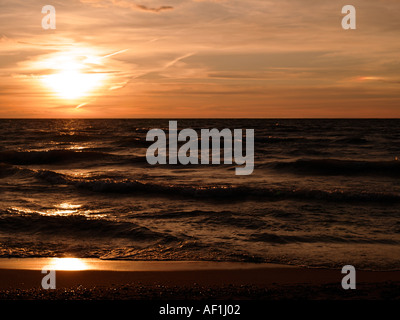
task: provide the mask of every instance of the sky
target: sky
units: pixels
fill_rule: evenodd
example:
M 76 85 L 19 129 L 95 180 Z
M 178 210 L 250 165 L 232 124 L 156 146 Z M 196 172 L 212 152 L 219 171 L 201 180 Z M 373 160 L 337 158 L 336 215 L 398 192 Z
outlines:
M 0 118 L 264 118 L 400 118 L 400 0 L 116 0 L 50 0 L 46 3 L 37 0 L 0 0 Z M 342 7 L 349 4 L 356 8 L 357 30 L 343 30 L 342 25 Z M 52 5 L 56 10 L 56 30 L 42 29 L 42 8 L 45 4 Z

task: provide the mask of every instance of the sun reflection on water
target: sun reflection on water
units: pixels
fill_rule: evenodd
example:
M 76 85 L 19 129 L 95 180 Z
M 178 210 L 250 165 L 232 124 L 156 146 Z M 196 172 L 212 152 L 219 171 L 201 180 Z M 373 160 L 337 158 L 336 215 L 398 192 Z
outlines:
M 64 209 L 68 209 L 72 210 L 73 209 L 77 209 L 81 207 L 83 205 L 75 205 L 68 203 L 62 203 L 58 205 L 59 208 Z
M 32 210 L 28 208 L 16 207 L 10 207 L 10 211 L 14 212 L 20 215 L 29 215 L 34 214 L 32 215 L 38 214 L 43 216 L 54 217 L 78 216 L 81 216 L 92 219 L 98 219 L 103 218 L 107 216 L 107 214 L 101 214 L 99 210 L 85 209 L 87 210 L 82 209 L 82 205 L 78 204 L 73 204 L 64 202 L 54 206 L 50 209 L 40 210 Z
M 57 204 L 56 209 L 47 210 L 45 214 L 45 215 L 50 216 L 66 216 L 76 214 L 78 213 L 78 209 L 81 208 L 81 205 L 75 205 L 68 203 L 62 203 L 58 205 Z

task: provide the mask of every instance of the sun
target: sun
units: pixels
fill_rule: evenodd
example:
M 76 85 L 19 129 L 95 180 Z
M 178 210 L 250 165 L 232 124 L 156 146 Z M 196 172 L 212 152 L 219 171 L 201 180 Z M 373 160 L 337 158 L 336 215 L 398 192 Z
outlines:
M 88 265 L 82 260 L 78 258 L 54 258 L 50 261 L 49 268 L 55 270 L 75 271 L 80 270 L 84 270 L 88 269 Z
M 59 59 L 58 63 L 52 62 L 50 67 L 54 70 L 53 74 L 44 75 L 41 79 L 43 84 L 57 94 L 59 98 L 67 100 L 75 100 L 92 94 L 95 89 L 100 87 L 105 77 L 104 73 L 95 72 L 94 70 L 90 70 L 85 63 L 85 61 L 81 61 L 75 57 L 66 57 Z
M 63 70 L 59 72 L 59 73 L 43 77 L 43 82 L 57 94 L 61 98 L 69 100 L 77 99 L 85 96 L 92 92 L 95 88 L 99 86 L 104 76 L 100 74 L 88 74 L 73 70 Z

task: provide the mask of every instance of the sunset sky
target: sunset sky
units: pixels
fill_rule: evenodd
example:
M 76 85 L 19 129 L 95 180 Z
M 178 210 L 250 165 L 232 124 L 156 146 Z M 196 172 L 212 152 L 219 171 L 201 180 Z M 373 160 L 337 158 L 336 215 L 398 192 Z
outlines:
M 135 118 L 200 118 L 221 117 L 225 118 L 380 117 L 400 117 L 400 0 L 394 0 L 201 0 L 50 0 L 46 2 L 34 0 L 0 0 L 0 118 L 54 117 Z M 357 30 L 342 30 L 342 6 L 353 4 L 357 10 Z M 42 29 L 42 7 L 48 3 L 56 8 L 56 30 Z

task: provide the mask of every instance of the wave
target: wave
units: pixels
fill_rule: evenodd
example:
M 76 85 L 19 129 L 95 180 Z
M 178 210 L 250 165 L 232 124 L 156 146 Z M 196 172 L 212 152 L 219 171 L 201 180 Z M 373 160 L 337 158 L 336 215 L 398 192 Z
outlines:
M 248 241 L 255 242 L 261 242 L 281 244 L 296 243 L 348 243 L 371 244 L 383 244 L 396 245 L 400 244 L 400 242 L 395 240 L 389 239 L 377 239 L 365 238 L 349 235 L 343 237 L 331 235 L 279 235 L 271 233 L 258 233 L 251 236 Z
M 18 167 L 3 163 L 0 163 L 0 178 L 4 178 L 9 176 L 20 175 L 32 175 L 32 170 Z
M 149 142 L 142 138 L 134 136 L 130 137 L 123 137 L 116 141 L 115 144 L 117 147 L 126 148 L 147 148 L 154 142 Z
M 95 141 L 100 141 L 101 139 L 100 137 L 96 137 L 91 135 L 83 134 L 71 134 L 61 133 L 57 133 L 57 134 L 50 136 L 51 140 L 59 142 L 76 142 Z
M 106 153 L 91 151 L 83 151 L 61 150 L 51 150 L 47 151 L 4 151 L 0 152 L 0 162 L 10 164 L 22 165 L 37 164 L 49 164 L 71 162 L 84 161 L 95 160 L 99 160 L 112 157 L 114 155 Z
M 0 231 L 11 234 L 18 234 L 40 235 L 60 237 L 64 236 L 69 237 L 92 238 L 110 239 L 121 238 L 137 241 L 179 241 L 176 237 L 151 230 L 131 222 L 121 222 L 99 218 L 90 218 L 80 215 L 74 215 L 64 216 L 52 215 L 48 216 L 33 212 L 34 213 L 17 214 L 10 209 L 8 213 L 4 213 L 0 215 Z
M 393 192 L 374 192 L 354 190 L 343 190 L 339 189 L 325 190 L 303 188 L 287 187 L 262 187 L 240 186 L 222 185 L 218 186 L 202 185 L 161 184 L 128 179 L 121 179 L 102 175 L 89 178 L 77 178 L 50 170 L 35 170 L 22 168 L 5 164 L 0 164 L 0 177 L 14 175 L 17 177 L 29 177 L 44 181 L 53 185 L 68 185 L 76 188 L 98 193 L 107 193 L 143 195 L 150 195 L 186 198 L 194 198 L 204 200 L 219 199 L 233 201 L 239 201 L 255 199 L 265 201 L 296 200 L 301 201 L 313 200 L 317 201 L 340 202 L 381 203 L 379 204 L 395 204 L 400 202 L 400 194 Z
M 292 143 L 305 142 L 309 140 L 307 138 L 293 137 L 279 137 L 269 136 L 267 137 L 255 137 L 254 139 L 255 143 L 263 143 L 267 144 L 272 143 Z
M 362 145 L 369 143 L 371 142 L 367 139 L 362 137 L 345 137 L 347 138 L 343 138 L 335 140 L 335 143 L 347 144 Z
M 314 145 L 318 145 L 322 147 L 328 143 L 332 142 L 333 141 L 327 138 L 295 137 L 284 137 L 268 136 L 266 137 L 255 137 L 254 141 L 256 142 L 254 143 L 267 144 L 286 144 L 286 143 L 294 146 L 299 144 L 303 145 L 304 144 L 310 145 L 310 144 Z
M 134 219 L 145 219 L 170 220 L 186 218 L 184 219 L 190 219 L 191 223 L 197 223 L 201 225 L 207 225 L 230 226 L 237 228 L 254 229 L 258 229 L 263 227 L 267 224 L 265 222 L 253 216 L 248 217 L 244 217 L 237 213 L 229 211 L 216 211 L 212 210 L 208 211 L 198 210 L 190 210 L 186 211 L 174 210 L 176 211 L 166 210 L 168 211 L 154 212 L 148 212 L 134 215 Z
M 366 161 L 348 160 L 326 159 L 317 160 L 300 159 L 300 160 L 288 162 L 275 162 L 259 165 L 258 168 L 270 168 L 276 170 L 290 172 L 298 174 L 315 175 L 366 175 L 394 177 L 400 177 L 400 161 Z
M 41 179 L 53 184 L 62 184 L 71 185 L 77 188 L 95 192 L 127 194 L 149 194 L 161 196 L 165 196 L 188 197 L 202 199 L 214 199 L 218 198 L 232 201 L 252 198 L 270 201 L 287 200 L 311 200 L 341 202 L 361 202 L 366 203 L 375 202 L 392 204 L 400 202 L 400 195 L 396 193 L 374 192 L 355 192 L 339 190 L 327 190 L 303 189 L 278 187 L 264 188 L 257 188 L 245 186 L 199 186 L 177 185 L 166 185 L 142 182 L 137 180 L 89 179 L 79 179 L 70 177 L 53 171 L 45 170 L 39 170 L 34 173 L 37 178 Z

